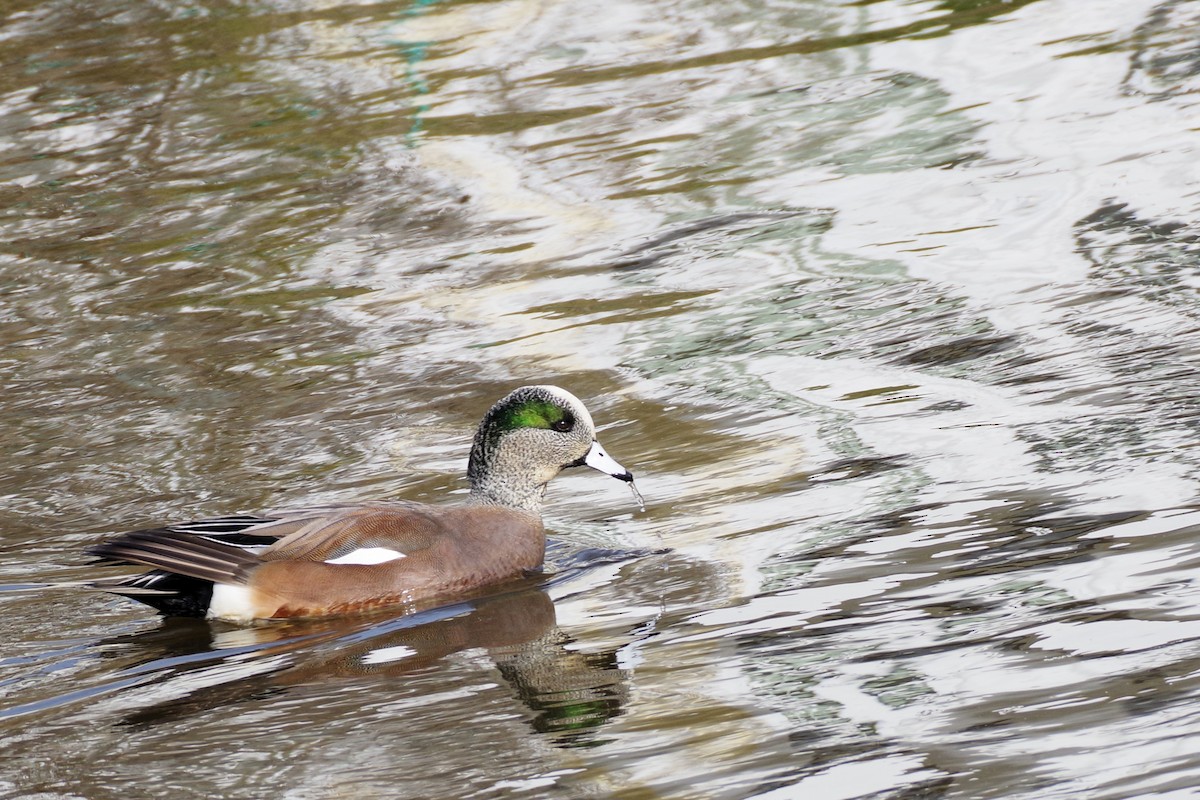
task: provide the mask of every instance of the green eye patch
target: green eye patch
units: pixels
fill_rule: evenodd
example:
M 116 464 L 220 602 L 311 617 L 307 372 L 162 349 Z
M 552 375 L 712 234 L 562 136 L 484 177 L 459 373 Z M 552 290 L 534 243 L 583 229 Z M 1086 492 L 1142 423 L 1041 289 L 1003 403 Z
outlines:
M 555 404 L 536 399 L 531 399 L 513 407 L 503 409 L 497 420 L 498 426 L 501 430 L 512 430 L 520 428 L 541 428 L 545 429 L 556 428 L 555 423 L 563 423 L 569 415 L 564 409 Z

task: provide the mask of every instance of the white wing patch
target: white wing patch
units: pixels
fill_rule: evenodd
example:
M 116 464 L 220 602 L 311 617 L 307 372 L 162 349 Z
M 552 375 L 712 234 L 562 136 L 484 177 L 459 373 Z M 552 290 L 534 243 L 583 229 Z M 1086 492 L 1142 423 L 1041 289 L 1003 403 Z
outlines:
M 357 548 L 343 556 L 323 562 L 329 564 L 340 564 L 373 565 L 405 558 L 405 554 L 393 549 L 382 547 Z

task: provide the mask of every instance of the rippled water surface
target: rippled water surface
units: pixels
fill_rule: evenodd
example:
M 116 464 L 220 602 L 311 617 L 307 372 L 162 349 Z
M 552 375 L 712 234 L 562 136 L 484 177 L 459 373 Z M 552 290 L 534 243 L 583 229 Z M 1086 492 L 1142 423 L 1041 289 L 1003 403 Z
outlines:
M 2 6 L 0 100 L 0 797 L 1045 798 L 1194 797 L 1200 777 L 1200 2 L 1105 0 L 866 2 L 423 0 L 417 2 L 20 0 Z M 60 585 L 112 573 L 81 553 L 105 535 L 157 522 L 317 501 L 458 496 L 472 429 L 486 407 L 513 385 L 558 382 L 588 401 L 610 452 L 639 475 L 644 514 L 617 482 L 572 473 L 551 485 L 546 517 L 553 539 L 545 577 L 508 592 L 417 614 L 247 628 L 158 618 L 137 603 Z

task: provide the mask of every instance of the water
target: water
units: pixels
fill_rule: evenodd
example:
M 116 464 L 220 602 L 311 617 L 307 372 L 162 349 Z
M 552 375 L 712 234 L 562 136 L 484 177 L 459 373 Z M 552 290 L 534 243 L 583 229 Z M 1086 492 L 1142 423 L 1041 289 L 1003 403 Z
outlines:
M 315 2 L 76 3 L 10 2 L 0 28 L 0 442 L 6 467 L 0 475 L 0 797 L 231 797 L 1114 798 L 1194 796 L 1200 783 L 1199 401 L 1200 257 L 1200 3 L 1129 0 L 988 2 L 757 3 Z M 636 473 L 646 512 L 613 480 L 569 474 L 550 487 L 548 577 L 511 592 L 406 617 L 372 617 L 243 629 L 194 621 L 161 621 L 133 602 L 52 585 L 97 576 L 81 549 L 106 535 L 149 523 L 303 503 L 391 496 L 431 501 L 462 492 L 466 450 L 481 411 L 516 384 L 558 382 L 588 401 L 609 452 Z

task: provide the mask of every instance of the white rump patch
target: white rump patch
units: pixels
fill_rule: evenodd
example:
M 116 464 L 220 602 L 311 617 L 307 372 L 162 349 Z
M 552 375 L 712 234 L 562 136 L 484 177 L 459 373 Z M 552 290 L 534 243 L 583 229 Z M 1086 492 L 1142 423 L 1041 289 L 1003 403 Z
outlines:
M 386 647 L 373 650 L 363 656 L 362 663 L 368 665 L 392 662 L 404 659 L 417 654 L 417 651 L 407 646 L 400 645 L 398 646 Z
M 248 586 L 217 583 L 213 585 L 211 601 L 206 616 L 210 619 L 220 619 L 243 622 L 255 619 L 251 601 L 250 590 Z
M 329 564 L 336 564 L 373 565 L 405 558 L 405 554 L 393 549 L 382 547 L 357 548 L 343 556 L 323 562 Z

